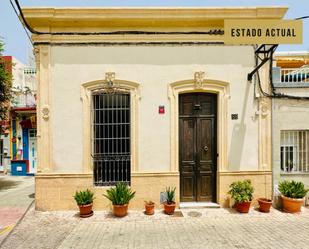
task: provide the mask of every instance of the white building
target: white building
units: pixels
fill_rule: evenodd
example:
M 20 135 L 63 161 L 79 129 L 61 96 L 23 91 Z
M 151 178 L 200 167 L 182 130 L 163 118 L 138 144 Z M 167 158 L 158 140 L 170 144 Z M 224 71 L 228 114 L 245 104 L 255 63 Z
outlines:
M 276 52 L 273 71 L 273 80 L 276 94 L 280 93 L 286 95 L 279 98 L 273 98 L 273 119 L 272 123 L 273 131 L 273 176 L 275 188 L 281 180 L 288 179 L 303 181 L 308 188 L 309 184 L 309 90 L 309 51 L 302 52 Z

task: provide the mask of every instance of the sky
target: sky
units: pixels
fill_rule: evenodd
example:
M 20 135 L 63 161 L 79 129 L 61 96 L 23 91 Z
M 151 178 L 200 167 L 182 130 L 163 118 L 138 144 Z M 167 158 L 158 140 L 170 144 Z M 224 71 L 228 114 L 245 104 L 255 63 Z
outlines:
M 309 15 L 309 0 L 224 0 L 144 0 L 63 0 L 19 0 L 21 6 L 24 7 L 80 7 L 120 7 L 134 7 L 138 6 L 145 7 L 214 7 L 262 6 L 287 6 L 289 9 L 284 19 L 292 19 L 298 17 Z M 32 46 L 26 35 L 24 30 L 12 8 L 9 0 L 0 0 L 0 36 L 5 44 L 4 55 L 12 55 L 22 62 L 27 64 L 29 56 L 32 52 Z M 280 45 L 277 51 L 309 51 L 309 19 L 305 19 L 303 29 L 303 45 Z

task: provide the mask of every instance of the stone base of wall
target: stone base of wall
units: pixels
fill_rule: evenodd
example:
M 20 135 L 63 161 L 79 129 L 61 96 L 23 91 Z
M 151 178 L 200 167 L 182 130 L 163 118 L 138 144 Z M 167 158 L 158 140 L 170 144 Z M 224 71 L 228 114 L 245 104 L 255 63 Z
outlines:
M 93 181 L 92 174 L 57 174 L 38 174 L 35 178 L 35 204 L 36 210 L 46 211 L 53 210 L 78 210 L 78 208 L 73 197 L 76 190 L 83 190 L 88 188 L 94 191 L 96 199 L 94 201 L 94 210 L 107 210 L 112 208 L 111 202 L 101 195 L 107 192 L 106 191 L 107 187 L 93 187 Z M 135 198 L 130 203 L 130 208 L 135 209 L 144 209 L 144 200 L 151 200 L 155 202 L 157 206 L 156 208 L 160 208 L 160 192 L 164 192 L 166 186 L 175 186 L 177 191 L 176 198 L 177 203 L 179 203 L 179 172 L 169 172 L 167 173 L 132 173 L 131 180 L 131 187 L 136 193 Z
M 94 210 L 107 210 L 112 208 L 111 204 L 102 194 L 106 193 L 107 187 L 94 187 L 93 184 L 92 174 L 57 174 L 39 174 L 35 176 L 36 187 L 36 209 L 41 211 L 58 210 L 79 210 L 73 198 L 76 190 L 82 190 L 89 188 L 95 192 Z M 176 186 L 176 200 L 179 205 L 179 172 L 168 172 L 166 173 L 133 173 L 131 179 L 131 187 L 136 192 L 136 196 L 130 203 L 130 209 L 144 209 L 144 201 L 151 200 L 156 203 L 156 208 L 160 208 L 160 192 L 164 192 L 166 186 Z M 272 198 L 272 173 L 269 171 L 247 171 L 245 172 L 218 172 L 217 199 L 221 207 L 232 207 L 233 202 L 227 194 L 229 186 L 232 182 L 246 179 L 250 179 L 254 187 L 254 198 L 263 197 Z
M 254 195 L 253 193 L 254 198 L 264 197 L 272 199 L 272 171 L 243 171 L 241 172 L 218 172 L 218 187 L 219 185 L 218 194 L 218 199 L 221 207 L 230 207 L 234 204 L 227 193 L 229 191 L 229 187 L 232 182 L 241 180 L 250 179 L 254 188 Z M 256 205 L 256 200 L 251 204 Z

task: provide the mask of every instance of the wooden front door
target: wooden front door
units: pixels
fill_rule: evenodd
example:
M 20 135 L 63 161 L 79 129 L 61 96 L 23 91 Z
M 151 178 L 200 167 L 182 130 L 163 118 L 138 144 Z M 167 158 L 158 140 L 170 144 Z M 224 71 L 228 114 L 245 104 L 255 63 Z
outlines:
M 217 159 L 216 142 L 216 123 L 217 97 L 215 94 L 205 93 L 187 93 L 179 95 L 179 144 L 180 190 L 180 199 L 184 202 L 188 201 L 193 202 L 202 202 L 209 201 L 216 202 L 216 163 Z

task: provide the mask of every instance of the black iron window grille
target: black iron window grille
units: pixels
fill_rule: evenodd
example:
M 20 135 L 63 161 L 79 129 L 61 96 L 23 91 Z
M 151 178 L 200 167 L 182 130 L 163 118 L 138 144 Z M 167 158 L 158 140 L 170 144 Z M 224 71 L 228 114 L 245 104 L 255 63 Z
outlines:
M 98 91 L 93 93 L 92 98 L 92 125 L 93 137 L 92 141 L 93 147 L 92 151 L 94 176 L 94 184 L 97 186 L 109 186 L 114 185 L 118 182 L 122 182 L 130 184 L 131 176 L 131 164 L 130 141 L 130 94 L 126 92 L 120 92 Z
M 300 173 L 309 172 L 309 130 L 281 130 L 280 153 L 280 159 L 281 169 L 282 173 L 287 173 L 296 172 Z

